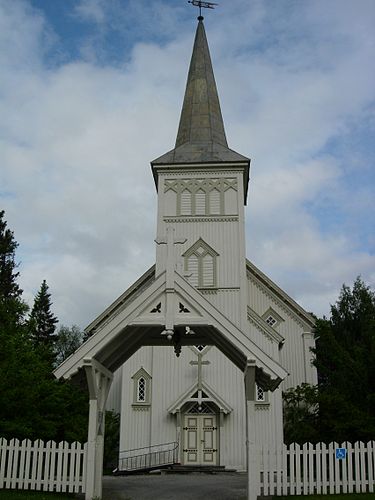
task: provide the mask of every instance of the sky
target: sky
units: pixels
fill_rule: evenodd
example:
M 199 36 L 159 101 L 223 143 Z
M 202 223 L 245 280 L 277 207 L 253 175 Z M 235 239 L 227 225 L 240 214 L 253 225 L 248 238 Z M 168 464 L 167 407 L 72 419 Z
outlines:
M 197 10 L 184 0 L 0 0 L 0 206 L 19 246 L 16 253 L 24 299 L 31 305 L 44 278 L 50 287 L 53 311 L 63 325 L 85 327 L 155 262 L 156 194 L 149 163 L 174 147 L 196 25 Z M 205 23 L 229 146 L 251 159 L 251 178 L 246 213 L 247 257 L 309 312 L 328 316 L 331 304 L 337 301 L 342 284 L 352 285 L 358 275 L 373 288 L 375 284 L 375 192 L 375 1 L 365 0 L 220 0 L 216 9 L 204 11 Z

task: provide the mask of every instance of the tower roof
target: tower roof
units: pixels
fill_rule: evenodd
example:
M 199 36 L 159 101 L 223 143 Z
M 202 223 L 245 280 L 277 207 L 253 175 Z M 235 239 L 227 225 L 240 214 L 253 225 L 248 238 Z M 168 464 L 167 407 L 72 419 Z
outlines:
M 153 165 L 162 164 L 197 163 L 205 162 L 249 162 L 247 158 L 230 149 L 227 142 L 220 106 L 203 20 L 200 15 L 198 22 L 190 65 L 185 93 L 176 142 L 175 148 L 152 162 Z

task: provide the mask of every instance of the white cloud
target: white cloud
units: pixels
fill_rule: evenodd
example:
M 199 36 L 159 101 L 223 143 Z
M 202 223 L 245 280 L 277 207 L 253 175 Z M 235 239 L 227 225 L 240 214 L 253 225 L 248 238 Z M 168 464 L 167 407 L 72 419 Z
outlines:
M 100 24 L 104 22 L 106 16 L 105 13 L 105 2 L 102 0 L 81 0 L 75 5 L 74 12 L 75 14 L 84 20 L 90 22 L 94 22 Z
M 82 40 L 83 48 L 94 56 L 50 68 L 43 63 L 47 44 L 58 40 L 41 14 L 20 1 L 0 4 L 0 52 L 3 56 L 0 105 L 1 149 L 0 194 L 8 222 L 20 244 L 21 284 L 30 302 L 44 277 L 50 286 L 56 314 L 64 323 L 85 325 L 153 263 L 157 199 L 148 162 L 170 149 L 174 143 L 193 36 L 192 24 L 174 23 L 178 12 L 156 1 L 145 15 L 148 35 L 156 29 L 151 19 L 153 10 L 165 19 L 170 41 L 161 45 L 143 42 L 135 45 L 123 63 L 98 65 L 93 39 Z M 375 82 L 370 64 L 374 38 L 365 12 L 371 3 L 354 14 L 349 2 L 334 21 L 335 10 L 323 3 L 328 15 L 320 19 L 322 2 L 301 6 L 296 14 L 301 25 L 290 33 L 291 20 L 271 12 L 263 2 L 238 2 L 244 13 L 238 17 L 223 5 L 224 13 L 217 21 L 210 17 L 207 28 L 230 146 L 253 159 L 247 218 L 248 252 L 250 258 L 307 308 L 319 314 L 328 311 L 328 302 L 333 302 L 343 281 L 351 282 L 359 273 L 369 282 L 374 282 L 374 259 L 369 248 L 363 249 L 340 210 L 326 215 L 337 219 L 337 228 L 324 232 L 324 215 L 316 213 L 320 207 L 340 207 L 348 196 L 346 181 L 348 173 L 344 160 L 323 150 L 331 139 L 350 134 L 352 125 L 368 115 Z M 85 0 L 77 4 L 76 15 L 101 25 L 104 31 L 109 30 L 110 7 L 118 4 Z M 370 202 L 370 189 L 360 185 L 352 195 L 350 224 L 359 223 Z M 118 16 L 136 20 L 136 12 L 121 8 Z M 275 34 L 263 32 L 269 21 Z M 365 168 L 360 161 L 357 172 Z M 307 38 L 300 38 L 304 28 Z

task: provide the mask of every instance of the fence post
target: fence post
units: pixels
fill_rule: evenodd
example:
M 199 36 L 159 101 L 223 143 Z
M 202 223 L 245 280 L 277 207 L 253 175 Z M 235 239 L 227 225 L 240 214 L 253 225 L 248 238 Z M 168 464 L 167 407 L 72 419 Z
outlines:
M 368 470 L 369 492 L 372 493 L 374 492 L 374 479 L 375 457 L 375 441 L 371 441 L 367 443 L 367 448 Z

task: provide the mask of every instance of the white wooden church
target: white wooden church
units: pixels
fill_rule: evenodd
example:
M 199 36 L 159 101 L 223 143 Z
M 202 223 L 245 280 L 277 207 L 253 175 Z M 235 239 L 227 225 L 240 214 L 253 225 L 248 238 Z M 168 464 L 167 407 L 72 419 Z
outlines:
M 120 458 L 132 450 L 175 441 L 179 443 L 178 461 L 185 466 L 219 466 L 239 470 L 250 469 L 253 445 L 274 445 L 283 441 L 282 390 L 304 383 L 316 383 L 316 370 L 311 364 L 314 320 L 309 314 L 246 258 L 244 213 L 248 192 L 250 160 L 228 147 L 202 16 L 199 16 L 175 148 L 150 163 L 158 195 L 156 241 L 156 263 L 86 328 L 93 336 L 55 371 L 56 376 L 65 378 L 86 376 L 90 392 L 89 463 L 99 471 L 104 407 L 121 413 Z M 101 494 L 100 486 L 93 480 L 92 492 Z

